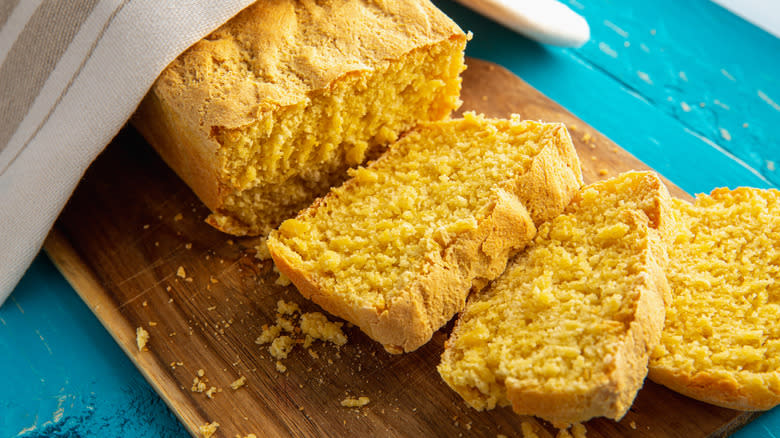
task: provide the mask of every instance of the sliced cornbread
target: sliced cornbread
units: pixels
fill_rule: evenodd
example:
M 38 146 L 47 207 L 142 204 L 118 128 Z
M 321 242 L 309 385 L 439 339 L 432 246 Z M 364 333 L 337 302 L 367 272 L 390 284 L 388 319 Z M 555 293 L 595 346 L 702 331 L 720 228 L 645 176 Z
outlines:
M 652 353 L 649 378 L 678 392 L 708 403 L 739 410 L 765 410 L 780 404 L 780 191 L 739 188 L 735 190 L 716 189 L 709 195 L 699 195 L 693 204 L 677 200 L 673 204 L 680 226 L 674 245 L 670 249 L 670 265 L 667 272 L 672 298 L 667 308 L 667 318 L 661 342 Z
M 353 177 L 270 234 L 267 246 L 279 270 L 291 279 L 301 293 L 328 311 L 351 322 L 392 352 L 411 351 L 426 343 L 437 329 L 463 308 L 469 289 L 481 287 L 504 270 L 508 257 L 532 239 L 538 224 L 560 213 L 582 183 L 580 164 L 565 126 L 519 120 L 497 120 L 468 114 L 463 119 L 425 123 L 408 133 L 375 162 L 351 172 Z
M 652 172 L 631 172 L 584 187 L 574 198 L 563 214 L 540 226 L 534 242 L 509 263 L 505 272 L 485 289 L 472 295 L 447 342 L 438 370 L 443 379 L 473 407 L 480 410 L 511 404 L 518 414 L 540 416 L 561 428 L 598 416 L 620 419 L 630 406 L 646 375 L 649 353 L 658 341 L 664 322 L 664 296 L 668 289 L 662 269 L 666 264 L 665 247 L 672 223 L 669 194 L 660 179 Z
M 419 121 L 441 120 L 459 105 L 460 73 L 464 68 L 463 51 L 468 36 L 427 0 L 401 0 L 389 2 L 366 0 L 327 0 L 323 1 L 259 0 L 177 58 L 159 77 L 139 108 L 133 123 L 158 152 L 213 212 L 207 222 L 224 231 L 236 235 L 263 234 L 311 203 L 313 199 L 347 178 L 346 168 L 362 163 Z

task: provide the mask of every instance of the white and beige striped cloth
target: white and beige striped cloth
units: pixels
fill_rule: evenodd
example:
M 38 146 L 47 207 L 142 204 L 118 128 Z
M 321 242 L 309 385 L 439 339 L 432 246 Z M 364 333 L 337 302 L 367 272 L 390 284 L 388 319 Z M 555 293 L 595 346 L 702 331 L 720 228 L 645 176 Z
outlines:
M 248 5 L 253 0 L 0 0 L 0 305 L 7 298 L 39 250 L 48 232 L 86 169 L 126 122 L 159 73 L 180 53 Z

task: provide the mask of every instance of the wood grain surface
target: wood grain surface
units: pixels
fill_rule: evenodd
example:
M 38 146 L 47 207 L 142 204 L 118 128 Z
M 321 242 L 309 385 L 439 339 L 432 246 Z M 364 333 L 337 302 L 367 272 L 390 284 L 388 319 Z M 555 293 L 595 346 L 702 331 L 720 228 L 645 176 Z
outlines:
M 517 416 L 507 408 L 477 413 L 444 384 L 435 369 L 451 324 L 436 333 L 427 345 L 408 355 L 390 355 L 355 328 L 344 328 L 350 342 L 341 348 L 317 343 L 311 348 L 319 358 L 298 347 L 283 362 L 288 371 L 280 373 L 266 347 L 254 343 L 266 323 L 274 324 L 277 300 L 295 301 L 306 311 L 318 311 L 318 307 L 302 299 L 293 286 L 278 286 L 271 262 L 255 258 L 257 239 L 233 238 L 217 231 L 202 222 L 209 212 L 132 128 L 125 128 L 89 170 L 45 243 L 48 254 L 117 342 L 192 434 L 198 436 L 198 426 L 215 421 L 221 425 L 216 436 L 360 436 L 521 436 L 521 421 L 532 421 L 541 437 L 554 436 L 555 430 L 543 422 Z M 494 117 L 518 113 L 526 118 L 567 123 L 578 150 L 587 182 L 612 176 L 622 171 L 646 167 L 628 153 L 503 68 L 470 58 L 463 85 L 463 110 L 474 110 Z M 621 422 L 597 419 L 587 423 L 589 437 L 697 437 L 726 435 L 758 415 L 715 407 L 686 398 L 647 381 L 630 411 Z M 199 369 L 217 390 L 213 398 L 190 390 Z M 371 403 L 361 408 L 343 408 L 339 402 L 349 396 L 368 396 Z M 147 347 L 141 352 L 136 345 L 136 328 L 141 326 L 151 334 Z M 247 385 L 234 391 L 229 383 L 244 375 Z M 669 186 L 675 196 L 688 196 L 673 186 Z M 185 276 L 176 275 L 181 266 Z

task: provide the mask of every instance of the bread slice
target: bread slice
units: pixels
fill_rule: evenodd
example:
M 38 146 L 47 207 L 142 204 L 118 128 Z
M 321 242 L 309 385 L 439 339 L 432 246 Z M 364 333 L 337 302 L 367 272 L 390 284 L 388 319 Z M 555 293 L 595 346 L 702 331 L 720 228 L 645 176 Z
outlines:
M 766 410 L 780 404 L 780 191 L 740 188 L 733 191 L 721 188 L 708 195 L 699 195 L 693 204 L 676 199 L 673 205 L 680 224 L 675 243 L 670 250 L 670 264 L 667 273 L 672 294 L 661 342 L 653 352 L 649 375 L 652 380 L 693 398 L 724 407 L 743 410 Z
M 658 343 L 664 320 L 664 295 L 667 291 L 667 284 L 662 270 L 666 265 L 664 236 L 668 236 L 672 227 L 668 191 L 656 174 L 649 172 L 631 172 L 584 187 L 574 198 L 563 214 L 542 225 L 533 243 L 508 264 L 506 271 L 483 291 L 473 294 L 447 342 L 438 370 L 443 379 L 473 407 L 480 410 L 511 404 L 518 414 L 538 416 L 561 428 L 599 416 L 619 419 L 626 413 L 646 377 L 650 350 Z
M 419 121 L 441 120 L 459 105 L 460 78 L 467 35 L 428 0 L 400 0 L 389 2 L 358 0 L 299 1 L 293 0 L 259 0 L 173 61 L 159 77 L 139 108 L 133 123 L 170 166 L 212 211 L 208 223 L 235 236 L 265 234 L 347 177 L 346 169 L 382 152 L 386 146 Z
M 527 121 L 489 119 L 469 113 L 462 119 L 422 124 L 398 141 L 378 160 L 351 173 L 354 177 L 270 234 L 267 246 L 279 270 L 292 280 L 300 292 L 330 312 L 352 322 L 392 353 L 413 351 L 428 341 L 434 332 L 461 310 L 471 287 L 479 288 L 503 272 L 508 258 L 533 238 L 538 224 L 560 213 L 582 183 L 580 164 L 565 126 Z

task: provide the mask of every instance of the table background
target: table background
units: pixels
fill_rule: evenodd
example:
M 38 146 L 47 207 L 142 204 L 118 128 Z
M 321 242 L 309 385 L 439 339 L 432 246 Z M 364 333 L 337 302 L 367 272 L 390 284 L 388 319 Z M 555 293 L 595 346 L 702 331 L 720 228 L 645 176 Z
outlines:
M 718 186 L 777 187 L 780 183 L 780 138 L 774 132 L 780 124 L 780 40 L 709 1 L 563 0 L 586 17 L 591 27 L 592 39 L 581 49 L 564 49 L 541 46 L 508 31 L 447 0 L 437 0 L 437 4 L 474 36 L 466 54 L 502 64 L 690 193 L 707 192 Z M 187 433 L 44 254 L 40 255 L 0 311 L 0 374 L 5 378 L 0 402 L 0 437 L 142 436 L 185 437 Z M 780 409 L 775 409 L 738 432 L 738 437 L 773 437 L 780 433 Z M 771 30 L 780 28 L 756 1 L 745 2 L 743 14 Z

